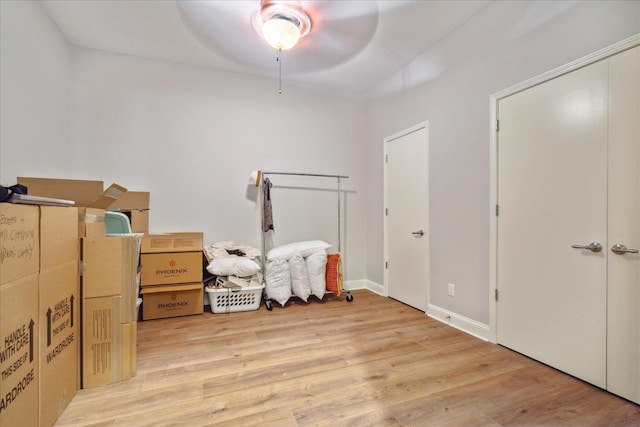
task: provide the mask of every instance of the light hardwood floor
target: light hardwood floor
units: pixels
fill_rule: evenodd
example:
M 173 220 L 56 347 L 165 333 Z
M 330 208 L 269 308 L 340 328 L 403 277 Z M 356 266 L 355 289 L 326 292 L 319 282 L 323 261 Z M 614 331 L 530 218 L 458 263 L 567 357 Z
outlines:
M 284 309 L 277 304 L 270 313 L 262 306 L 258 311 L 204 315 L 140 322 L 138 332 L 138 372 L 135 378 L 118 384 L 79 391 L 55 426 L 309 426 L 314 425 L 371 426 L 640 426 L 640 407 L 606 392 L 500 346 L 486 343 L 432 319 L 417 310 L 367 291 L 355 291 L 352 304 L 331 296 L 322 303 L 316 300 L 307 304 L 292 299 Z

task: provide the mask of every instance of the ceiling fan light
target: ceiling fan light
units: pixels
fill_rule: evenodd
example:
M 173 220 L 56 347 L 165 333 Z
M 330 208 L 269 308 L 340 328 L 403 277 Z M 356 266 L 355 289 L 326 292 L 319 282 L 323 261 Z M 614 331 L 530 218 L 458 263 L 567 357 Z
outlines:
M 300 28 L 290 20 L 282 17 L 274 17 L 264 22 L 262 26 L 262 34 L 267 43 L 275 49 L 283 50 L 287 50 L 295 46 L 300 38 L 301 34 Z
M 301 38 L 305 37 L 309 32 L 311 28 L 311 20 L 309 16 L 301 7 L 299 2 L 279 0 L 261 0 L 261 10 L 253 17 L 253 25 L 257 33 L 271 46 L 276 49 L 282 50 L 286 50 L 295 46 Z

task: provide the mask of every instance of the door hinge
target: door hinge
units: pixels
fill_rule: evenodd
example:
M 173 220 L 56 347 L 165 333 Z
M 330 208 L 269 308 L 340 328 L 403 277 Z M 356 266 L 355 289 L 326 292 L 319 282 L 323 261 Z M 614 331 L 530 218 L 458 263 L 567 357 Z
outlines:
M 389 158 L 388 154 L 385 154 L 385 162 L 388 163 L 389 159 Z
M 495 300 L 498 301 L 498 290 L 496 287 L 495 292 Z
M 495 215 L 498 216 L 499 216 L 499 205 L 496 205 L 495 208 Z
M 385 261 L 385 269 L 388 269 L 388 261 Z
M 388 216 L 388 208 L 385 208 L 385 215 Z
M 499 132 L 500 129 L 499 120 L 496 120 L 496 132 Z

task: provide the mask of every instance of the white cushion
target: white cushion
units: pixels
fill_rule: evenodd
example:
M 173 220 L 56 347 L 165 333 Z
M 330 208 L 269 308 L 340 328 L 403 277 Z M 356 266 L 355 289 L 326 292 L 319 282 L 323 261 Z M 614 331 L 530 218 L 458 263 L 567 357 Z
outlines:
M 254 275 L 262 269 L 259 264 L 249 258 L 237 256 L 229 256 L 231 257 L 216 258 L 206 267 L 207 271 L 212 274 L 218 276 L 230 276 L 232 275 L 240 277 L 246 277 Z
M 288 262 L 291 279 L 291 289 L 293 294 L 306 302 L 311 293 L 311 290 L 309 281 L 309 277 L 307 273 L 306 263 L 303 257 L 298 254 L 294 254 Z
M 283 259 L 288 260 L 296 253 L 304 258 L 322 249 L 327 249 L 331 247 L 328 243 L 318 240 L 314 240 L 310 241 L 305 241 L 290 243 L 271 249 L 267 254 L 267 259 L 269 260 L 277 258 L 285 258 Z
M 310 255 L 305 259 L 311 292 L 314 295 L 320 299 L 322 299 L 326 290 L 326 276 L 327 252 L 323 249 Z
M 287 261 L 280 259 L 274 259 L 276 260 L 267 261 L 265 267 L 265 291 L 269 299 L 277 302 L 284 306 L 291 296 L 291 278 Z

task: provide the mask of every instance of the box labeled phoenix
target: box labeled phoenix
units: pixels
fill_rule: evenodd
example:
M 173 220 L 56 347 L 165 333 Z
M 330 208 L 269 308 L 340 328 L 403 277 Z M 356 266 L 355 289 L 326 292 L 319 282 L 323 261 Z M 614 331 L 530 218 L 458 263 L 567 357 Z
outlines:
M 164 235 L 144 235 L 142 243 L 141 263 L 142 267 L 141 276 L 141 283 L 143 287 L 147 286 L 198 282 L 202 281 L 202 265 L 203 260 L 202 249 L 202 233 L 173 233 Z

